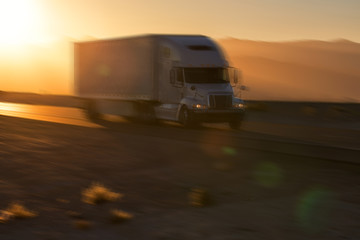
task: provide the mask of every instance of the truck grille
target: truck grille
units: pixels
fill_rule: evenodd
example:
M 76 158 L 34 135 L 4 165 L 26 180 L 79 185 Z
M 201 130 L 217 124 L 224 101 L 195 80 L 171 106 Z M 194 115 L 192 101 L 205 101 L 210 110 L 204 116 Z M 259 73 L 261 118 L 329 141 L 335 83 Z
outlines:
M 227 108 L 232 107 L 232 95 L 209 95 L 209 98 L 210 108 L 220 109 L 224 109 Z

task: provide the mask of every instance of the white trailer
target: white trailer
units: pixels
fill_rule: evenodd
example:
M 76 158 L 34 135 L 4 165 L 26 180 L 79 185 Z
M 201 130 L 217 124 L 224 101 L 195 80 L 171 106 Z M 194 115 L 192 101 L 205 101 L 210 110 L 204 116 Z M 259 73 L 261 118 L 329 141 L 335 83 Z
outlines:
M 197 35 L 145 35 L 135 37 L 79 42 L 74 43 L 74 52 L 75 94 L 86 100 L 85 110 L 90 119 L 98 118 L 102 114 L 114 114 L 144 121 L 152 121 L 159 119 L 177 121 L 187 126 L 203 122 L 228 122 L 232 128 L 238 128 L 243 118 L 244 112 L 244 104 L 242 100 L 234 96 L 232 85 L 237 83 L 237 70 L 230 67 L 221 50 L 212 40 L 205 36 Z

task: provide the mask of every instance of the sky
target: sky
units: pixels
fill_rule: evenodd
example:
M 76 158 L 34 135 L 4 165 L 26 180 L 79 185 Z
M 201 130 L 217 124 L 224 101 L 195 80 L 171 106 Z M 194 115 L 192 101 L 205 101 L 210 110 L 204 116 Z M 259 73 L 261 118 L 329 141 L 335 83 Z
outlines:
M 8 0 L 0 0 L 0 90 L 60 93 L 71 92 L 72 84 L 72 42 L 96 38 L 112 38 L 152 33 L 165 34 L 201 34 L 209 36 L 215 39 L 233 38 L 263 41 L 288 41 L 309 39 L 326 41 L 340 39 L 346 39 L 356 42 L 360 42 L 360 0 L 184 0 L 178 1 L 162 0 Z M 62 70 L 60 74 L 52 74 L 61 68 L 66 70 Z M 49 81 L 55 75 L 58 80 Z M 63 79 L 67 79 L 66 84 L 62 83 Z
M 16 37 L 24 39 L 17 42 L 25 41 L 44 43 L 63 36 L 82 39 L 90 36 L 98 38 L 118 37 L 148 33 L 204 34 L 214 38 L 234 37 L 235 38 L 268 41 L 284 41 L 304 39 L 330 40 L 342 38 L 360 42 L 360 0 L 220 0 L 184 0 L 180 1 L 158 0 L 64 0 L 0 0 L 0 32 L 0 38 L 12 33 L 12 43 Z M 2 43 L 6 42 L 6 36 Z

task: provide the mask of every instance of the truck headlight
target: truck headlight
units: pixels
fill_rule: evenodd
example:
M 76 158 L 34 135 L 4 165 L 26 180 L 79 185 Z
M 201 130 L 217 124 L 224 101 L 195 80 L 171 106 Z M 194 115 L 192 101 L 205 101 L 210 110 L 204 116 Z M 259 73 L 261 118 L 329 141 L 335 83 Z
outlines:
M 193 104 L 192 107 L 194 109 L 205 109 L 208 107 L 206 105 L 200 104 Z
M 246 106 L 242 103 L 237 103 L 233 104 L 233 106 L 234 108 L 238 108 L 242 109 Z

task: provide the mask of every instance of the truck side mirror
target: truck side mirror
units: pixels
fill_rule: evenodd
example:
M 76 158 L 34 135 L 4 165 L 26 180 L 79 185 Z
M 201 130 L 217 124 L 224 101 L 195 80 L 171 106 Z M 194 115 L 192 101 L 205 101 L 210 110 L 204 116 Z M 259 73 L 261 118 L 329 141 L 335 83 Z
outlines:
M 243 76 L 241 71 L 239 70 L 237 70 L 237 80 L 238 82 L 242 82 L 243 80 Z
M 239 70 L 235 68 L 229 68 L 229 70 L 230 82 L 233 87 L 235 87 L 239 81 L 240 79 L 241 81 L 241 72 L 237 71 Z
M 234 69 L 234 84 L 236 84 L 240 82 L 242 82 L 242 72 L 240 70 L 236 69 Z

